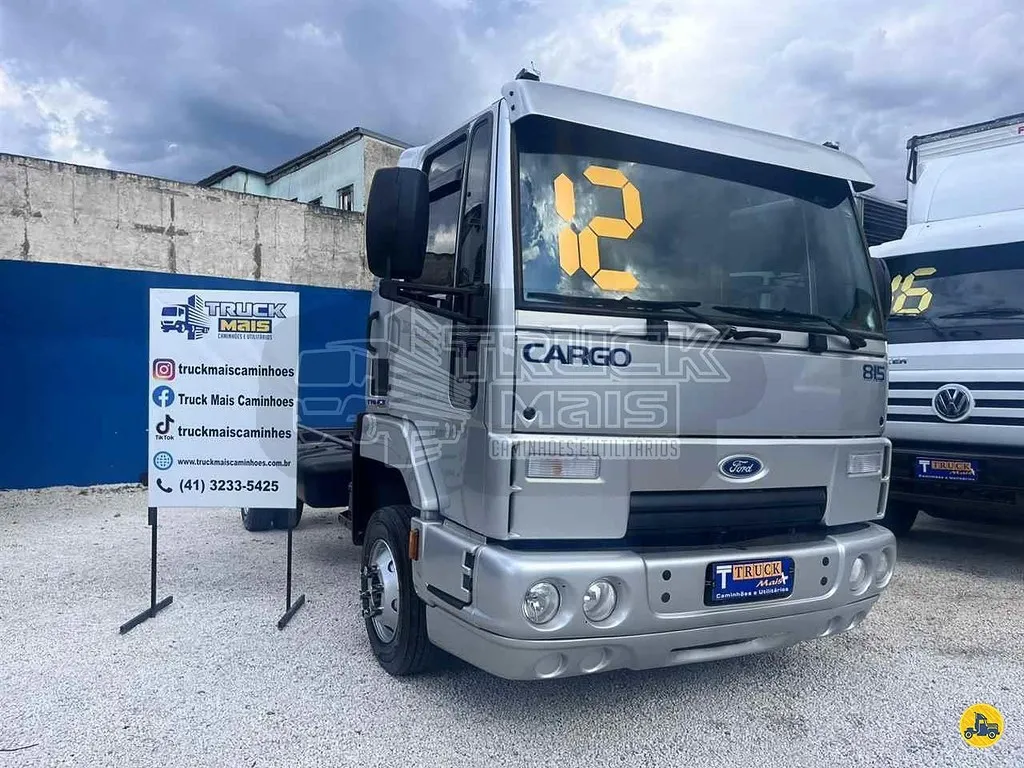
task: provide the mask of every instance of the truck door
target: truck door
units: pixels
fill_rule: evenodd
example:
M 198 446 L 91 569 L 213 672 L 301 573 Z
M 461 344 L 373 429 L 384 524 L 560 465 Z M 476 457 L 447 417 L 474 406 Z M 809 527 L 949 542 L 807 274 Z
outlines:
M 444 515 L 467 524 L 466 510 L 482 511 L 481 505 L 465 497 L 481 493 L 481 471 L 474 471 L 468 456 L 480 460 L 486 457 L 485 393 L 478 380 L 478 367 L 486 328 L 455 320 L 452 315 L 466 313 L 470 308 L 470 297 L 434 294 L 433 307 L 385 302 L 375 296 L 374 306 L 387 307 L 386 332 L 388 361 L 386 406 L 379 409 L 414 422 L 423 442 L 425 456 L 413 457 L 413 461 L 429 461 Z M 490 250 L 494 135 L 494 115 L 489 112 L 433 145 L 425 155 L 423 170 L 428 174 L 430 197 L 426 262 L 420 278 L 405 283 L 467 288 L 485 282 Z

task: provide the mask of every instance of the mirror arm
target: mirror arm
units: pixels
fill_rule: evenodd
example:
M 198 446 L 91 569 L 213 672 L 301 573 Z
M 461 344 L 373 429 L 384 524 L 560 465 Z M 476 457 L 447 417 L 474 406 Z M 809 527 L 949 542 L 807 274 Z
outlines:
M 481 296 L 486 297 L 489 293 L 489 286 L 482 284 L 466 287 L 440 286 L 417 284 L 412 285 L 396 280 L 382 279 L 380 283 L 380 294 L 382 298 L 404 304 L 423 307 L 427 311 L 447 318 L 454 321 L 469 324 L 477 324 L 484 321 L 480 318 L 431 305 L 423 299 L 433 294 L 440 294 L 448 296 Z

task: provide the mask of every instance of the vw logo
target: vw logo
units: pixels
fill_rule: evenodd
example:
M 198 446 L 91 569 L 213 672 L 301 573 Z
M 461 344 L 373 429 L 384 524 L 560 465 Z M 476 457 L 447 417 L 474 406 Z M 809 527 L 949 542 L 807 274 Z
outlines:
M 755 457 L 747 455 L 734 455 L 722 459 L 718 465 L 718 471 L 727 480 L 749 481 L 761 477 L 766 471 L 764 464 Z
M 941 387 L 934 396 L 932 402 L 933 408 L 938 417 L 947 422 L 959 422 L 967 418 L 973 406 L 973 397 L 967 388 L 959 384 L 948 384 Z

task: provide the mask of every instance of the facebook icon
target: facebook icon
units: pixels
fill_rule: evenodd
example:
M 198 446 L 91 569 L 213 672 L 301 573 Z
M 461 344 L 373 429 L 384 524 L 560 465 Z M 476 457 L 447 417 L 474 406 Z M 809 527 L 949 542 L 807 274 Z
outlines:
M 152 398 L 155 404 L 161 407 L 167 407 L 174 403 L 175 396 L 173 391 L 169 386 L 161 385 L 154 389 L 152 396 Z

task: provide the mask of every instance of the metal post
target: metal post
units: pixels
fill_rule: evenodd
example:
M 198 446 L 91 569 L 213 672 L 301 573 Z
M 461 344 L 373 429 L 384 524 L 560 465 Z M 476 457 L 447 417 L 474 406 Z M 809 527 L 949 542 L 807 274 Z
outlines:
M 295 603 L 291 602 L 292 584 L 292 563 L 293 539 L 292 532 L 296 522 L 296 510 L 294 507 L 290 512 L 287 539 L 286 584 L 286 611 L 276 624 L 279 630 L 283 629 L 305 602 L 305 594 L 300 594 Z
M 156 507 L 149 507 L 148 512 L 148 523 L 151 528 L 151 552 L 150 575 L 150 606 L 131 619 L 120 627 L 120 634 L 124 634 L 148 619 L 155 617 L 158 612 L 165 608 L 173 602 L 173 596 L 169 596 L 158 602 L 156 598 L 157 590 L 157 577 L 158 511 Z

